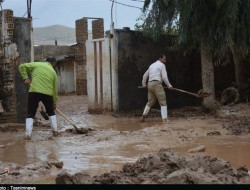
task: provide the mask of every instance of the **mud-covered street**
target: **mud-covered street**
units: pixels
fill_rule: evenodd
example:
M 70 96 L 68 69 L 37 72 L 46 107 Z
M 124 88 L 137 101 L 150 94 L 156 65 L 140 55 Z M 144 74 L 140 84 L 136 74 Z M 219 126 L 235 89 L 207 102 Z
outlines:
M 250 107 L 249 103 L 239 104 L 232 106 L 224 106 L 215 114 L 205 114 L 200 107 L 187 107 L 169 110 L 170 123 L 162 123 L 159 110 L 153 110 L 144 123 L 139 122 L 142 109 L 127 113 L 118 113 L 88 114 L 87 109 L 87 96 L 59 96 L 58 108 L 79 128 L 84 128 L 84 134 L 75 133 L 73 126 L 57 112 L 60 137 L 52 137 L 49 121 L 44 120 L 38 112 L 35 124 L 30 142 L 24 139 L 24 124 L 7 123 L 0 125 L 0 172 L 8 170 L 10 171 L 0 175 L 0 183 L 9 184 L 16 184 L 20 183 L 33 184 L 74 183 L 145 183 L 175 183 L 245 183 L 249 184 L 250 154 L 249 150 L 250 146 Z

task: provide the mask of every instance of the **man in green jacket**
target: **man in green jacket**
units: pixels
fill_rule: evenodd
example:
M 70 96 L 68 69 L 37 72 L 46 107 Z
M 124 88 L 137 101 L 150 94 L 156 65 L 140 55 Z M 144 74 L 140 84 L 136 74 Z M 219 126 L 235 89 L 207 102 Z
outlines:
M 47 115 L 48 113 L 50 123 L 54 137 L 58 135 L 57 126 L 57 119 L 55 114 L 54 109 L 56 109 L 57 97 L 57 75 L 53 67 L 56 63 L 56 59 L 53 57 L 48 57 L 45 62 L 36 62 L 24 63 L 19 65 L 19 71 L 23 79 L 25 84 L 29 86 L 28 101 L 27 111 L 26 124 L 26 139 L 30 141 L 31 137 L 33 126 L 34 117 L 35 115 L 40 101 L 42 101 L 46 109 Z M 31 76 L 31 78 L 28 77 Z

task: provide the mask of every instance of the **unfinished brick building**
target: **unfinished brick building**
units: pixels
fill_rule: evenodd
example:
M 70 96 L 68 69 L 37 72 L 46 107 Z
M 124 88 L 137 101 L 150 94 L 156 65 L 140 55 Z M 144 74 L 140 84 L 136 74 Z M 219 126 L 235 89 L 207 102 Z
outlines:
M 32 61 L 31 60 L 31 20 L 24 18 L 13 17 L 13 12 L 8 10 L 8 16 L 6 16 L 6 20 L 13 23 L 7 25 L 8 27 L 8 37 L 9 41 L 5 40 L 5 44 L 6 48 L 1 50 L 1 52 L 8 52 L 9 54 L 1 53 L 0 64 L 0 99 L 1 105 L 3 109 L 0 115 L 0 123 L 13 122 L 23 123 L 25 121 L 27 100 L 28 88 L 24 85 L 22 80 L 18 72 L 18 64 Z M 98 38 L 104 38 L 104 32 L 103 19 L 99 18 L 91 18 L 85 17 L 76 21 L 76 32 L 77 44 L 71 47 L 69 53 L 74 55 L 74 59 L 71 64 L 74 64 L 75 72 L 75 77 L 76 91 L 77 95 L 87 95 L 87 87 L 86 64 L 86 48 L 85 43 L 88 38 L 88 19 L 94 19 L 92 22 L 93 39 Z
M 25 99 L 22 95 L 23 91 L 25 94 L 27 90 L 19 87 L 18 83 L 17 66 L 20 62 L 25 61 L 30 61 L 30 49 L 31 45 L 30 40 L 30 30 L 26 30 L 31 27 L 31 23 L 29 19 L 13 17 L 13 11 L 8 9 L 3 11 L 5 16 L 1 19 L 4 26 L 1 31 L 1 42 L 4 46 L 1 46 L 0 69 L 0 97 L 2 109 L 0 115 L 0 123 L 13 122 L 18 122 L 22 116 L 22 109 L 24 109 Z M 19 94 L 16 93 L 19 92 Z
M 77 95 L 87 95 L 87 85 L 86 64 L 86 46 L 85 44 L 88 39 L 88 20 L 90 19 L 94 19 L 92 22 L 92 37 L 93 39 L 104 38 L 104 23 L 102 18 L 97 18 L 83 17 L 82 19 L 76 20 L 76 38 L 77 44 L 75 48 L 75 52 L 76 72 L 76 91 Z

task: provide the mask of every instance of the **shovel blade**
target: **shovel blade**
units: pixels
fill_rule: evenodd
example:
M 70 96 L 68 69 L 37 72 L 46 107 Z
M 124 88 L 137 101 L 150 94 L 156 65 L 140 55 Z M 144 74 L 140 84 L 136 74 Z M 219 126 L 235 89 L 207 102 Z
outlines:
M 3 113 L 4 111 L 2 104 L 2 100 L 0 100 L 0 113 Z
M 209 97 L 211 94 L 212 93 L 204 92 L 198 96 L 201 96 L 203 98 Z
M 0 113 L 3 113 L 4 111 L 3 106 L 2 108 L 2 103 L 0 103 Z
M 49 118 L 46 112 L 42 111 L 40 111 L 40 113 L 45 120 L 49 120 Z

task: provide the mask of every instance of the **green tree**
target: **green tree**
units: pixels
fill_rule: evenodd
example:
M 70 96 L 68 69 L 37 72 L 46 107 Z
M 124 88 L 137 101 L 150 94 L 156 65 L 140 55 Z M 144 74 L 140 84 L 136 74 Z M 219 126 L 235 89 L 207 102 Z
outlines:
M 234 43 L 230 48 L 232 52 L 234 61 L 236 82 L 239 87 L 243 84 L 247 82 L 247 81 L 244 64 L 242 64 L 242 59 L 244 59 L 249 52 L 250 48 L 250 0 L 238 0 L 238 6 L 237 19 L 232 28 L 233 32 L 233 39 Z
M 202 77 L 203 90 L 211 93 L 211 97 L 204 98 L 204 106 L 213 108 L 215 95 L 214 86 L 214 70 L 213 57 L 217 56 L 221 57 L 228 54 L 226 53 L 235 48 L 243 53 L 245 53 L 249 43 L 249 0 L 200 0 L 164 0 L 160 1 L 156 0 L 145 0 L 143 12 L 148 14 L 142 26 L 143 30 L 149 35 L 156 39 L 165 31 L 175 27 L 178 31 L 176 44 L 186 50 L 192 50 L 198 47 L 200 50 L 201 55 Z M 242 32 L 244 37 L 238 36 Z M 243 8 L 244 4 L 248 4 Z M 244 11 L 240 10 L 240 6 Z M 237 35 L 237 41 L 235 38 Z

